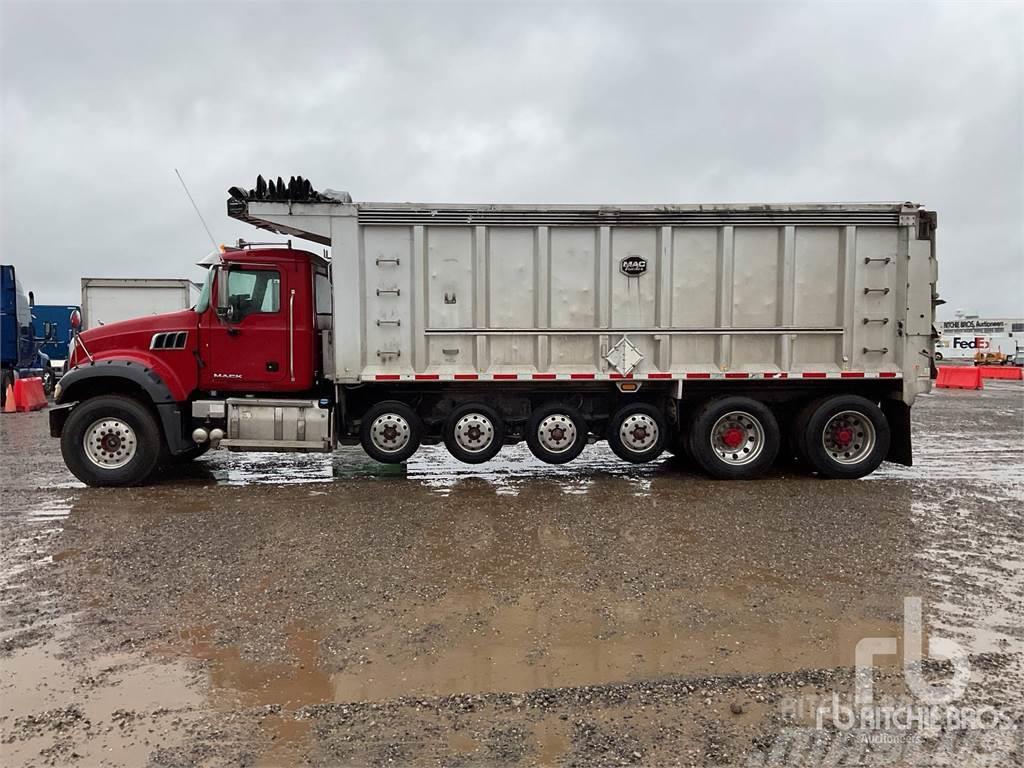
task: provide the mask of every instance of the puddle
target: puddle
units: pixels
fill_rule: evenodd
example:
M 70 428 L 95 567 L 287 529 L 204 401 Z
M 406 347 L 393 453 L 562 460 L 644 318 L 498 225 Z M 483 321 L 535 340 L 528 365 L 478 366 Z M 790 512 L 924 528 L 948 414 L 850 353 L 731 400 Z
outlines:
M 195 464 L 194 470 L 175 480 L 210 480 L 224 485 L 326 483 L 336 480 L 402 478 L 415 481 L 442 494 L 447 494 L 455 484 L 476 481 L 490 485 L 498 495 L 516 495 L 526 483 L 538 481 L 555 481 L 566 494 L 586 494 L 594 478 L 611 477 L 620 478 L 633 484 L 638 496 L 649 494 L 651 477 L 674 469 L 666 464 L 670 456 L 642 467 L 621 461 L 604 443 L 589 445 L 577 460 L 567 465 L 549 465 L 535 458 L 523 442 L 514 446 L 505 446 L 498 456 L 483 465 L 468 465 L 455 460 L 443 446 L 424 446 L 404 465 L 385 465 L 373 461 L 357 446 L 343 446 L 330 455 L 313 454 L 247 453 L 212 452 Z
M 57 638 L 0 657 L 0 695 L 5 713 L 4 732 L 17 736 L 2 746 L 4 764 L 36 764 L 41 755 L 51 755 L 50 765 L 59 755 L 83 765 L 105 764 L 115 754 L 119 765 L 144 765 L 157 745 L 168 747 L 184 742 L 186 724 L 197 717 L 189 712 L 204 701 L 193 674 L 183 662 L 148 663 L 135 653 L 104 654 L 75 660 L 64 655 L 60 641 L 74 630 L 75 616 L 66 616 L 56 623 Z M 72 738 L 75 758 L 64 751 Z M 25 720 L 26 714 L 39 718 L 35 723 Z M 158 727 L 160 736 L 152 736 Z
M 800 615 L 769 620 L 740 616 L 730 598 L 723 595 L 718 600 L 719 618 L 696 628 L 678 608 L 691 598 L 687 592 L 669 592 L 643 603 L 610 600 L 608 596 L 561 593 L 556 602 L 523 600 L 513 605 L 495 605 L 480 594 L 455 594 L 422 611 L 433 619 L 436 637 L 418 645 L 387 641 L 367 648 L 360 662 L 332 675 L 334 698 L 338 702 L 379 700 L 407 696 L 461 693 L 514 692 L 701 675 L 782 672 L 853 665 L 853 648 L 862 637 L 899 634 L 899 626 L 886 621 L 866 619 L 856 613 L 825 615 L 827 604 L 815 605 L 816 623 L 810 627 Z M 713 595 L 701 594 L 706 609 L 715 610 Z

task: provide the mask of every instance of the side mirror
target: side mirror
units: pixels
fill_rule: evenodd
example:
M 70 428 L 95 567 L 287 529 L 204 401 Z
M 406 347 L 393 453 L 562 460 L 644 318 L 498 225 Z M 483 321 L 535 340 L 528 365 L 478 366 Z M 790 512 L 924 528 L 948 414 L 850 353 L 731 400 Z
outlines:
M 75 309 L 70 313 L 69 324 L 73 333 L 77 333 L 81 330 L 82 320 L 80 309 Z
M 53 342 L 56 338 L 56 324 L 50 321 L 44 322 L 44 342 Z
M 231 305 L 229 292 L 230 268 L 226 266 L 218 267 L 215 277 L 216 283 L 216 297 L 215 312 L 218 318 L 223 321 L 229 323 L 234 321 L 235 317 L 234 311 Z

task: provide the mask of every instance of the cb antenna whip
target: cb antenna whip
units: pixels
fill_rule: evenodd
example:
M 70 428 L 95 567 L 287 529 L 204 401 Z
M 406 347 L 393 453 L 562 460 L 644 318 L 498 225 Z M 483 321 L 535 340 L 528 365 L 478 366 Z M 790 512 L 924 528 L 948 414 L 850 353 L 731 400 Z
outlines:
M 220 249 L 208 226 L 186 185 L 179 171 L 175 168 L 174 170 L 184 190 L 203 226 L 213 245 L 215 251 Z

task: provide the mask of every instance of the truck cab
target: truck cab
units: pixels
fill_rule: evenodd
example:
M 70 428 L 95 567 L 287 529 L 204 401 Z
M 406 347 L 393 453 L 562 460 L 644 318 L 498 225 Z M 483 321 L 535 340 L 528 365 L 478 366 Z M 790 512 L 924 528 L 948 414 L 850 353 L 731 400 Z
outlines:
M 251 410 L 262 395 L 291 398 L 310 408 L 317 406 L 323 393 L 324 361 L 322 335 L 331 331 L 331 296 L 328 260 L 313 253 L 280 245 L 258 246 L 242 243 L 237 247 L 225 247 L 199 263 L 209 270 L 197 303 L 190 309 L 112 323 L 80 332 L 71 345 L 67 372 L 56 389 L 57 407 L 51 411 L 51 433 L 62 436 L 62 449 L 71 470 L 86 483 L 111 485 L 130 484 L 145 478 L 158 463 L 191 459 L 211 446 L 210 431 L 215 437 L 226 435 L 229 417 L 248 403 L 246 422 L 267 414 Z M 254 437 L 242 430 L 237 438 L 256 448 Z M 310 443 L 322 449 L 323 439 Z
M 37 337 L 33 323 L 34 298 L 31 291 L 26 293 L 17 277 L 14 265 L 0 265 L 0 334 L 2 338 L 0 345 L 0 398 L 5 405 L 8 390 L 16 378 L 42 377 L 47 383 L 52 380 L 49 357 L 42 350 L 41 345 L 53 339 L 49 332 L 41 337 Z

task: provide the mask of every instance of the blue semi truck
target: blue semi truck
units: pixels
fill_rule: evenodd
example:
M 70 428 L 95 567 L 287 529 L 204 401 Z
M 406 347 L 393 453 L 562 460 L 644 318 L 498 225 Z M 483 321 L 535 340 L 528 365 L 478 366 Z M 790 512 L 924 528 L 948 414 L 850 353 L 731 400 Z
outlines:
M 47 390 L 64 374 L 69 347 L 75 331 L 72 324 L 72 314 L 81 312 L 77 305 L 44 305 L 36 303 L 31 309 L 35 337 L 40 343 L 40 352 L 48 357 L 54 382 L 44 380 Z
M 16 378 L 39 376 L 52 388 L 55 377 L 49 358 L 41 349 L 42 345 L 55 340 L 44 334 L 37 337 L 32 316 L 34 300 L 31 292 L 26 294 L 17 278 L 14 265 L 0 265 L 0 397 L 5 405 L 9 388 Z

